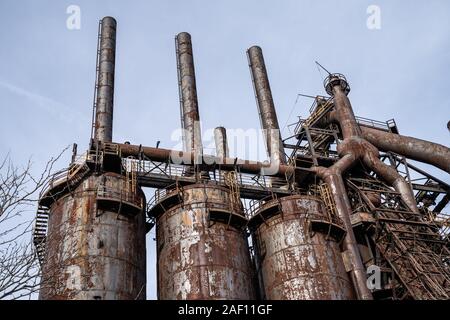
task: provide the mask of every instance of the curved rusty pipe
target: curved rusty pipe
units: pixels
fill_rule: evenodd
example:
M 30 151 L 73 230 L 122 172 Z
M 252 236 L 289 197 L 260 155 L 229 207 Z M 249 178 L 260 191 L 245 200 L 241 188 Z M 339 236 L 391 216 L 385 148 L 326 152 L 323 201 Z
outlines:
M 343 250 L 347 255 L 348 260 L 351 265 L 351 269 L 349 273 L 355 288 L 356 293 L 358 298 L 364 300 L 372 300 L 373 298 L 371 293 L 367 286 L 366 279 L 366 271 L 361 258 L 351 222 L 350 217 L 352 213 L 351 206 L 342 176 L 358 159 L 359 155 L 349 149 L 340 154 L 341 159 L 332 166 L 328 168 L 322 167 L 313 167 L 312 170 L 321 178 L 322 178 L 329 187 L 339 216 L 343 222 L 347 232 L 343 240 Z
M 356 292 L 358 298 L 364 300 L 372 300 L 373 298 L 371 293 L 366 284 L 366 271 L 361 259 L 356 239 L 352 227 L 350 217 L 352 212 L 350 202 L 348 198 L 344 182 L 342 177 L 342 173 L 349 169 L 354 164 L 357 159 L 354 154 L 349 153 L 343 157 L 330 168 L 315 167 L 317 173 L 327 184 L 330 188 L 335 204 L 338 213 L 344 224 L 344 226 L 347 232 L 343 240 L 343 250 L 347 257 L 350 263 L 352 268 L 349 273 L 355 288 Z
M 350 101 L 339 84 L 333 88 L 335 109 L 329 112 L 322 123 L 339 123 L 344 140 L 338 147 L 338 154 L 343 155 L 352 152 L 357 152 L 357 157 L 362 159 L 364 163 L 398 192 L 405 203 L 410 210 L 417 213 L 418 210 L 414 195 L 410 187 L 403 177 L 393 168 L 382 162 L 379 158 L 379 150 L 374 146 L 377 144 L 386 144 L 387 146 L 396 145 L 401 148 L 400 142 L 394 143 L 386 143 L 379 132 L 383 134 L 388 134 L 394 136 L 398 136 L 393 134 L 382 132 L 378 130 L 365 128 L 359 126 L 354 115 Z M 366 133 L 374 131 L 377 133 L 372 135 L 377 138 L 366 140 Z M 416 138 L 422 142 L 423 149 L 427 142 Z M 439 155 L 436 159 L 443 161 Z M 440 154 L 444 154 L 443 150 Z
M 361 156 L 363 150 L 359 127 L 354 116 L 350 102 L 341 86 L 341 81 L 330 77 L 330 85 L 332 85 L 332 90 L 335 107 L 335 118 L 340 125 L 344 140 L 338 147 L 338 153 L 341 159 L 329 168 L 319 167 L 312 168 L 321 179 L 323 179 L 330 189 L 336 208 L 337 213 L 342 220 L 346 230 L 346 234 L 343 240 L 343 251 L 351 267 L 349 274 L 352 280 L 358 298 L 364 300 L 373 300 L 371 292 L 367 287 L 365 270 L 353 230 L 350 218 L 352 212 L 345 185 L 342 176 Z
M 404 156 L 411 159 L 432 165 L 445 171 L 450 174 L 450 148 L 437 143 L 412 137 L 388 132 L 363 126 L 360 126 L 362 137 L 382 151 L 390 151 Z M 338 123 L 338 116 L 336 110 L 333 110 L 326 114 L 320 124 L 323 125 L 327 125 L 331 123 Z
M 450 149 L 443 145 L 407 136 L 400 135 L 382 131 L 376 129 L 365 127 L 361 127 L 363 137 L 378 148 L 384 151 L 389 151 L 406 156 L 411 159 L 430 164 L 450 173 Z
M 334 104 L 334 111 L 328 114 L 324 122 L 337 122 L 341 129 L 343 140 L 337 147 L 338 155 L 342 158 L 330 168 L 316 167 L 315 171 L 327 184 L 331 190 L 336 207 L 338 213 L 343 222 L 347 232 L 343 243 L 345 251 L 352 268 L 350 275 L 354 284 L 357 295 L 360 299 L 373 299 L 372 295 L 366 284 L 366 278 L 365 269 L 359 251 L 350 218 L 352 211 L 345 186 L 342 176 L 357 160 L 361 160 L 378 175 L 395 188 L 400 194 L 403 200 L 410 210 L 414 212 L 418 212 L 417 206 L 412 191 L 404 179 L 398 173 L 395 169 L 383 163 L 379 158 L 379 151 L 375 146 L 363 138 L 362 131 L 356 120 L 350 101 L 347 96 L 349 88 L 345 78 L 338 75 L 330 75 L 327 79 L 326 90 L 333 96 Z
M 419 213 L 413 192 L 408 184 L 405 180 L 393 167 L 389 166 L 382 162 L 379 158 L 379 153 L 369 152 L 362 157 L 363 162 L 377 174 L 389 184 L 393 186 L 396 191 L 399 192 L 403 200 L 407 206 L 412 212 Z

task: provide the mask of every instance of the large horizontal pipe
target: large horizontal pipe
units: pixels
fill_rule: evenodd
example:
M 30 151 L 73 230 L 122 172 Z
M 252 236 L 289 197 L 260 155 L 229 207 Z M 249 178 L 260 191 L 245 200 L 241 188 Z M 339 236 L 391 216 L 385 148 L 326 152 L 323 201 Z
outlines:
M 276 112 L 263 56 L 262 49 L 258 46 L 252 46 L 247 52 L 257 103 L 261 124 L 264 131 L 266 142 L 266 147 L 271 161 L 277 161 L 282 164 L 286 163 L 283 144 Z
M 390 151 L 404 156 L 408 158 L 433 165 L 449 173 L 450 173 L 450 149 L 443 145 L 415 138 L 386 132 L 361 126 L 363 137 L 378 148 L 384 151 Z
M 101 22 L 99 56 L 98 64 L 97 93 L 95 123 L 95 129 L 94 138 L 99 141 L 108 142 L 112 142 L 113 118 L 114 79 L 115 67 L 116 37 L 116 20 L 111 17 L 104 17 Z
M 203 164 L 208 165 L 219 164 L 221 170 L 230 171 L 235 171 L 237 166 L 239 167 L 239 171 L 243 173 L 256 174 L 284 177 L 286 173 L 290 173 L 295 169 L 291 166 L 285 165 L 275 165 L 268 163 L 263 163 L 255 161 L 245 160 L 234 158 L 228 158 L 222 159 L 218 157 L 209 155 L 203 155 Z M 154 161 L 175 164 L 188 164 L 190 165 L 194 163 L 194 153 L 158 148 L 126 144 L 117 144 L 120 148 L 122 157 L 133 157 L 138 159 L 142 153 L 147 159 Z M 300 169 L 304 171 L 312 171 L 307 169 Z

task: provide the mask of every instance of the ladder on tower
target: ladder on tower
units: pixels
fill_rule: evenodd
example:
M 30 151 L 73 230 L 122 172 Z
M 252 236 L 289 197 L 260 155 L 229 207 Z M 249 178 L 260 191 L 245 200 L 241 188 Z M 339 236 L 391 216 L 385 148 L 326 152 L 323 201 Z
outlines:
M 338 215 L 335 202 L 332 196 L 329 188 L 327 184 L 323 183 L 318 185 L 318 190 L 321 197 L 325 205 L 328 214 L 330 219 L 333 220 L 332 218 L 334 217 L 338 217 Z
M 184 121 L 183 100 L 182 92 L 181 75 L 181 67 L 179 59 L 179 48 L 177 38 L 176 36 L 175 39 L 176 57 L 177 71 L 178 87 L 179 95 L 180 113 L 181 125 L 181 129 L 184 130 L 185 128 Z M 184 131 L 182 133 L 182 141 L 184 150 L 188 150 L 187 149 Z
M 97 97 L 98 90 L 99 74 L 99 66 L 101 46 L 101 36 L 102 24 L 102 20 L 99 21 L 98 32 L 97 47 L 96 66 L 95 85 L 93 101 L 93 107 L 91 125 L 91 140 L 94 139 L 95 130 L 96 122 Z
M 130 158 L 129 159 L 129 165 L 126 171 L 126 184 L 127 188 L 126 189 L 130 195 L 135 195 L 137 191 L 137 163 Z
M 230 192 L 230 197 L 231 207 L 233 211 L 240 212 L 238 211 L 242 209 L 240 198 L 240 191 L 239 186 L 237 180 L 237 175 L 235 171 L 232 171 L 228 172 L 224 172 L 224 179 L 225 185 L 229 188 Z
M 33 243 L 36 250 L 37 255 L 39 263 L 42 267 L 43 262 L 44 264 L 46 245 L 47 237 L 47 233 L 49 214 L 49 209 L 44 206 L 39 206 L 36 215 L 33 231 Z

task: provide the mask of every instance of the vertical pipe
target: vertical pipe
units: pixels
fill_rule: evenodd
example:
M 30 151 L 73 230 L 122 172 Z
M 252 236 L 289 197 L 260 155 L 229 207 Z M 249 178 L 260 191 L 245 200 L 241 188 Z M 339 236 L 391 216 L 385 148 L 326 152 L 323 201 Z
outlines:
M 224 159 L 229 157 L 229 152 L 227 140 L 226 129 L 223 127 L 216 127 L 214 130 L 214 135 L 216 150 L 216 155 L 220 160 L 223 164 Z
M 350 203 L 342 176 L 354 163 L 359 158 L 355 155 L 350 153 L 345 155 L 337 162 L 332 166 L 328 168 L 320 167 L 313 167 L 313 169 L 327 184 L 334 200 L 337 212 L 343 223 L 347 232 L 343 240 L 343 250 L 345 253 L 345 258 L 351 267 L 349 274 L 354 285 L 358 299 L 367 300 L 372 300 L 373 298 L 371 293 L 367 286 L 365 270 L 359 251 L 352 225 L 350 218 L 352 212 Z
M 259 46 L 253 46 L 247 50 L 248 59 L 254 87 L 262 128 L 265 132 L 266 143 L 266 147 L 271 160 L 282 164 L 286 163 L 283 144 L 281 136 L 277 117 L 271 91 L 262 51 Z
M 362 261 L 350 219 L 351 211 L 351 205 L 348 198 L 342 176 L 339 174 L 332 173 L 325 176 L 324 179 L 330 188 L 334 200 L 336 205 L 336 208 L 344 224 L 347 231 L 346 235 L 343 240 L 343 249 L 352 268 L 349 273 L 355 288 L 358 298 L 364 300 L 372 300 L 373 298 L 371 293 L 366 284 L 366 271 Z
M 335 78 L 331 77 L 330 81 L 330 85 L 332 85 L 332 91 L 333 99 L 337 115 L 341 129 L 344 139 L 352 137 L 361 137 L 361 131 L 357 122 L 349 99 L 346 93 L 342 87 L 342 83 L 340 79 L 336 77 Z
M 178 72 L 180 87 L 182 119 L 182 127 L 184 131 L 185 151 L 194 152 L 196 157 L 201 156 L 203 152 L 202 150 L 201 133 L 199 119 L 199 114 L 195 74 L 192 45 L 190 33 L 183 32 L 176 35 L 176 43 L 178 67 Z
M 104 17 L 101 23 L 99 56 L 98 65 L 97 93 L 96 108 L 95 135 L 95 140 L 106 142 L 112 142 L 113 108 L 114 86 L 115 59 L 116 43 L 116 20 L 111 17 Z

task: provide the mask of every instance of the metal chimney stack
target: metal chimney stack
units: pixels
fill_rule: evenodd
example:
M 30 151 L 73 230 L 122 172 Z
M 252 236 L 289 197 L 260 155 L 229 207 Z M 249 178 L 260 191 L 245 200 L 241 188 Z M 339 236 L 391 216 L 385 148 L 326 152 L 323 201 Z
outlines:
M 227 140 L 226 129 L 223 127 L 216 127 L 214 130 L 214 136 L 216 148 L 216 155 L 222 162 L 226 161 L 224 159 L 229 157 L 229 152 Z
M 283 144 L 281 136 L 277 117 L 271 91 L 262 51 L 259 46 L 253 46 L 247 50 L 248 59 L 258 107 L 262 128 L 265 132 L 266 145 L 268 153 L 272 161 L 279 162 L 281 165 L 286 163 Z
M 99 35 L 100 43 L 98 50 L 98 57 L 96 93 L 96 101 L 95 128 L 94 139 L 103 142 L 112 142 L 113 110 L 114 84 L 115 63 L 116 41 L 116 20 L 111 17 L 104 17 L 101 21 L 100 31 Z
M 190 151 L 195 153 L 196 159 L 203 154 L 201 136 L 200 123 L 196 85 L 195 73 L 191 38 L 190 34 L 186 32 L 182 32 L 177 35 L 175 40 L 176 44 L 176 49 L 178 73 L 180 97 L 180 102 L 182 127 L 184 131 L 183 137 L 184 139 L 184 147 L 185 151 Z

